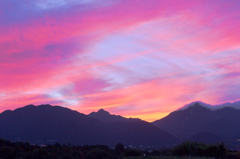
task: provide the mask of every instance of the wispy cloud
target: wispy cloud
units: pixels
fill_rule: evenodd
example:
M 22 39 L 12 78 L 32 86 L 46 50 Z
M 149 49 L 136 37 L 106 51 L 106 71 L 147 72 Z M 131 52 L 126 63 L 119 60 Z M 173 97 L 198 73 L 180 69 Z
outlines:
M 29 104 L 36 104 L 47 103 L 61 105 L 86 113 L 93 111 L 100 108 L 104 108 L 116 114 L 142 118 L 150 121 L 164 116 L 168 113 L 192 101 L 199 100 L 212 104 L 216 104 L 239 99 L 240 75 L 239 63 L 240 39 L 240 20 L 239 1 L 235 0 L 230 1 L 224 0 L 215 1 L 205 0 L 194 1 L 181 0 L 177 1 L 173 0 L 164 1 L 160 0 L 145 1 L 141 0 L 124 0 L 112 1 L 106 0 L 98 1 L 92 0 L 72 1 L 38 0 L 28 1 L 2 0 L 0 9 L 0 110 L 11 109 Z

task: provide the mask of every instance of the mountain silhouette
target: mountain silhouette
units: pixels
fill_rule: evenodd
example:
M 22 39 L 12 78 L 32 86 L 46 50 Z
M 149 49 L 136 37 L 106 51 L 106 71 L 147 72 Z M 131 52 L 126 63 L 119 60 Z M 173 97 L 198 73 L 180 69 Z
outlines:
M 225 140 L 221 138 L 215 134 L 211 132 L 200 132 L 194 135 L 188 139 L 187 139 L 188 141 L 197 142 L 201 142 L 210 144 L 213 143 L 219 143 L 224 141 Z
M 0 114 L 0 125 L 1 129 L 0 133 L 0 137 L 5 139 L 9 139 L 14 141 L 19 140 L 24 141 L 35 142 L 38 140 L 44 141 L 49 140 L 59 141 L 57 142 L 65 143 L 73 141 L 80 144 L 93 143 L 95 140 L 91 140 L 92 136 L 98 136 L 98 134 L 93 131 L 91 131 L 91 127 L 93 127 L 100 130 L 100 121 L 93 119 L 89 119 L 87 116 L 76 111 L 73 111 L 69 109 L 57 106 L 43 105 L 39 106 L 29 105 L 22 108 L 19 108 L 13 111 L 6 111 Z
M 179 109 L 185 109 L 194 105 L 197 103 L 201 105 L 203 107 L 213 110 L 221 109 L 227 107 L 235 108 L 236 109 L 240 109 L 240 100 L 239 100 L 232 102 L 228 102 L 216 105 L 213 105 L 205 103 L 201 101 L 195 101 L 185 105 Z
M 219 109 L 215 110 L 211 110 L 203 106 L 199 103 L 195 103 L 195 104 L 185 109 L 178 110 L 171 113 L 167 116 L 159 120 L 154 121 L 152 124 L 158 127 L 163 130 L 164 130 L 183 140 L 189 139 L 192 136 L 202 132 L 210 132 L 222 138 L 227 139 L 232 138 L 240 133 L 240 110 L 230 107 L 226 107 Z
M 177 138 L 170 134 L 154 126 L 150 123 L 144 121 L 128 122 L 102 123 L 98 120 L 81 113 L 60 106 L 42 105 L 39 106 L 29 105 L 12 111 L 10 110 L 5 111 L 0 114 L 0 138 L 7 139 L 13 141 L 21 141 L 33 143 L 37 143 L 39 142 L 46 144 L 50 141 L 62 143 L 67 143 L 83 145 L 84 144 L 100 144 L 113 146 L 120 142 L 126 145 L 143 145 L 160 146 L 173 145 L 179 142 Z
M 101 110 L 98 110 L 98 112 L 93 112 L 88 115 L 90 117 L 97 119 L 102 122 L 106 123 L 119 122 L 132 122 L 141 121 L 141 119 L 135 118 L 125 118 L 119 115 L 113 115 L 103 109 L 99 109 Z

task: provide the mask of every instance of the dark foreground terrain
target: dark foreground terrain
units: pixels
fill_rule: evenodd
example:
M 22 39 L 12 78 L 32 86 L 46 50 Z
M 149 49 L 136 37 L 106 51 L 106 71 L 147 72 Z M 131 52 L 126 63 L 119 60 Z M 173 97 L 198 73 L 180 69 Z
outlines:
M 234 152 L 227 150 L 224 144 L 210 145 L 201 143 L 191 142 L 185 142 L 171 149 L 148 150 L 127 148 L 121 143 L 116 144 L 114 148 L 110 148 L 104 145 L 87 145 L 79 146 L 67 144 L 61 144 L 63 145 L 57 143 L 53 145 L 30 145 L 29 143 L 19 142 L 13 142 L 6 140 L 0 139 L 0 158 L 3 159 L 122 159 L 139 159 L 143 158 L 154 159 L 158 158 L 162 159 L 181 158 L 179 159 L 188 158 L 222 158 L 230 158 L 234 159 L 240 158 L 239 152 Z

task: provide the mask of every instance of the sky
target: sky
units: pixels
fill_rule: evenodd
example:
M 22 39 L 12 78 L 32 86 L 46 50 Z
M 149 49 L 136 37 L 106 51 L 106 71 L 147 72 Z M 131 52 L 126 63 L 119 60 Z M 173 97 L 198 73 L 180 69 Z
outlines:
M 240 100 L 240 0 L 104 0 L 2 0 L 0 7 L 0 112 L 7 109 L 11 110 L 31 104 L 47 104 L 63 106 L 87 114 L 102 108 L 113 114 L 117 114 L 127 117 L 137 117 L 147 121 L 154 121 L 185 105 L 194 101 L 202 101 L 211 105 Z

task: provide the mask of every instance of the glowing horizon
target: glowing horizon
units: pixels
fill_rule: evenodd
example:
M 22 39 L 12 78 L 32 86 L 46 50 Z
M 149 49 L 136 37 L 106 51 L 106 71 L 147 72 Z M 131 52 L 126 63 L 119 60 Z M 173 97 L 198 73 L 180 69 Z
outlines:
M 139 0 L 118 0 L 114 1 L 106 0 L 84 0 L 80 1 L 72 0 L 35 0 L 31 1 L 3 0 L 0 10 L 0 112 L 9 109 L 13 109 L 31 104 L 37 105 L 44 104 L 60 105 L 87 114 L 102 108 L 114 114 L 118 114 L 127 117 L 138 117 L 144 120 L 151 121 L 162 118 L 169 113 L 194 101 L 201 101 L 214 105 L 230 101 L 236 101 L 240 99 L 240 12 L 238 8 L 240 4 L 239 0 L 221 0 L 217 1 L 201 0 L 190 1 L 186 0 L 153 0 L 149 1 Z

